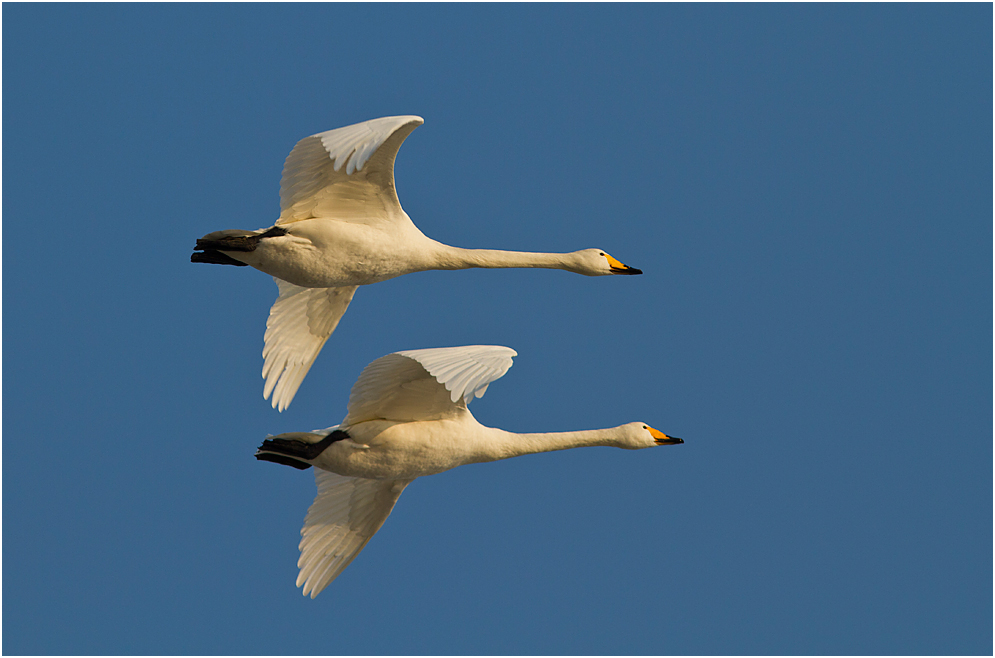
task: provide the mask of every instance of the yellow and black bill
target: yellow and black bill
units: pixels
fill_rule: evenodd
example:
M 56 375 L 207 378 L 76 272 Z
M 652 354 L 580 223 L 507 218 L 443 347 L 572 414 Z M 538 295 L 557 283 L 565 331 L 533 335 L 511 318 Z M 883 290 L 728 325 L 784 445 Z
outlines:
M 638 275 L 644 273 L 639 269 L 630 267 L 622 263 L 613 257 L 605 253 L 605 256 L 609 263 L 610 267 L 610 271 L 612 274 L 633 275 Z
M 683 444 L 684 442 L 682 438 L 667 435 L 651 427 L 647 427 L 647 429 L 650 433 L 658 445 L 668 445 Z

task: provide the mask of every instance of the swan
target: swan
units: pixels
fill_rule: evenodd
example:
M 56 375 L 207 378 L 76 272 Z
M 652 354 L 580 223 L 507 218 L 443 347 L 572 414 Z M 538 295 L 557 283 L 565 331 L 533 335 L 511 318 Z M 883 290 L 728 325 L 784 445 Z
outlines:
M 312 135 L 298 142 L 285 161 L 281 182 L 281 215 L 274 226 L 256 231 L 226 230 L 209 233 L 197 241 L 191 262 L 253 267 L 274 277 L 280 292 L 269 314 L 263 349 L 264 400 L 272 395 L 272 406 L 282 412 L 290 403 L 313 362 L 345 312 L 358 286 L 372 284 L 417 271 L 477 268 L 556 268 L 591 276 L 642 274 L 638 269 L 626 266 L 601 249 L 587 249 L 570 253 L 534 253 L 450 247 L 424 236 L 401 208 L 394 186 L 393 165 L 402 141 L 424 120 L 416 115 L 381 118 Z
M 589 446 L 612 446 L 631 450 L 684 442 L 679 438 L 670 436 L 638 421 L 608 429 L 534 434 L 517 434 L 481 425 L 469 412 L 468 403 L 475 397 L 482 397 L 489 384 L 505 374 L 517 353 L 506 346 L 465 346 L 399 351 L 370 362 L 351 389 L 345 419 L 338 425 L 317 431 L 282 434 L 266 439 L 255 453 L 257 459 L 304 469 L 314 466 L 318 494 L 307 513 L 301 533 L 298 586 L 313 599 L 346 568 L 383 524 L 405 487 L 416 478 L 443 472 L 462 465 L 505 459 L 521 455 Z

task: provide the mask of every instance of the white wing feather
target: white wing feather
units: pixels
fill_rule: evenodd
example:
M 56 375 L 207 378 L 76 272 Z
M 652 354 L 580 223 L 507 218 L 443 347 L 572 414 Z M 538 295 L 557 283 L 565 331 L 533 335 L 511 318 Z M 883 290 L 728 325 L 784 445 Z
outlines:
M 475 397 L 482 397 L 489 384 L 504 375 L 511 366 L 515 351 L 503 346 L 465 346 L 402 351 L 379 358 L 366 367 L 353 387 L 350 396 L 347 416 L 343 424 L 350 425 L 376 418 L 402 421 L 435 419 L 451 415 L 467 405 Z
M 403 216 L 394 186 L 393 167 L 398 150 L 405 139 L 424 120 L 416 116 L 398 116 L 377 119 L 316 134 L 299 141 L 286 159 L 281 182 L 281 215 L 277 225 L 314 217 L 330 217 L 367 223 L 379 220 L 396 221 Z
M 303 586 L 303 594 L 314 598 L 346 568 L 384 523 L 401 493 L 411 480 L 376 480 L 346 477 L 316 468 L 315 475 L 318 493 L 308 512 L 301 533 L 298 586 Z
M 272 406 L 282 412 L 290 403 L 322 347 L 336 327 L 352 299 L 358 286 L 349 286 L 333 288 L 303 288 L 275 278 L 280 294 L 271 309 L 264 338 L 264 363 L 262 375 L 265 380 L 264 399 L 273 394 Z
M 513 349 L 501 346 L 462 346 L 464 347 L 436 348 L 403 351 L 396 353 L 417 361 L 451 393 L 451 399 L 454 404 L 462 397 L 467 405 L 474 397 L 482 397 L 488 385 L 505 374 L 513 364 L 512 358 L 518 354 Z

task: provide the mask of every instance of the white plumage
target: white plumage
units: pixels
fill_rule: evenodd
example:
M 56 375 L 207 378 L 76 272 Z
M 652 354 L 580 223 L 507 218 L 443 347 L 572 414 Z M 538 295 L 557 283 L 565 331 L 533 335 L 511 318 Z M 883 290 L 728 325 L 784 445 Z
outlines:
M 264 363 L 262 375 L 265 380 L 264 399 L 273 394 L 274 406 L 280 405 L 281 411 L 289 404 L 321 349 L 334 330 L 348 306 L 358 286 L 349 286 L 325 288 L 307 288 L 294 285 L 276 278 L 280 293 L 270 312 L 264 337 Z
M 598 248 L 560 254 L 517 252 L 450 247 L 424 236 L 401 208 L 394 185 L 393 164 L 402 141 L 424 120 L 414 115 L 381 118 L 313 135 L 298 142 L 286 160 L 281 181 L 281 214 L 274 227 L 253 231 L 229 230 L 212 233 L 199 240 L 192 261 L 222 264 L 249 265 L 276 277 L 281 295 L 271 309 L 264 343 L 264 397 L 272 397 L 272 405 L 281 411 L 288 406 L 320 350 L 346 310 L 357 287 L 413 272 L 438 269 L 533 267 L 561 269 L 592 276 L 642 273 L 625 265 Z
M 442 348 L 403 351 L 396 353 L 417 362 L 451 393 L 451 400 L 454 404 L 462 397 L 466 405 L 475 397 L 479 398 L 483 396 L 489 383 L 503 376 L 513 364 L 512 357 L 517 356 L 516 352 L 510 348 L 498 346 L 475 346 L 462 349 Z
M 383 357 L 367 365 L 351 390 L 346 417 L 340 425 L 309 433 L 283 434 L 266 440 L 256 454 L 257 458 L 303 468 L 314 465 L 318 494 L 308 512 L 302 532 L 298 585 L 313 598 L 346 568 L 385 521 L 404 488 L 415 478 L 442 472 L 461 465 L 502 459 L 527 454 L 588 446 L 610 446 L 633 449 L 684 442 L 636 421 L 610 429 L 538 434 L 516 434 L 478 424 L 466 405 L 509 369 L 516 352 L 501 346 L 469 346 L 401 351 Z
M 407 482 L 344 477 L 321 469 L 314 469 L 318 493 L 308 511 L 301 533 L 298 586 L 303 586 L 303 593 L 314 597 L 347 567 L 386 520 Z

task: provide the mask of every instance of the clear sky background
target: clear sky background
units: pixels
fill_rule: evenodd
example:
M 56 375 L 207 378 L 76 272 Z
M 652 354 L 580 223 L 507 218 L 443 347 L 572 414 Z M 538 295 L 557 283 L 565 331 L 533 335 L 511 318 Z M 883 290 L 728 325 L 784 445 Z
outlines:
M 992 650 L 992 6 L 976 4 L 827 6 L 7 5 L 3 11 L 3 649 L 4 653 L 527 654 L 990 654 Z M 267 227 L 276 220 L 282 162 L 298 138 L 394 113 L 426 119 L 401 148 L 395 175 L 402 205 L 427 236 L 458 246 L 553 251 L 598 247 L 646 273 L 640 277 L 587 278 L 560 271 L 476 271 L 421 273 L 361 289 L 287 412 L 278 415 L 261 397 L 262 336 L 277 286 L 257 270 L 190 264 L 193 241 L 211 230 Z M 366 363 L 395 350 L 466 344 L 504 344 L 519 351 L 515 366 L 470 408 L 482 423 L 518 432 L 607 427 L 638 419 L 686 439 L 685 445 L 632 452 L 599 447 L 470 466 L 414 482 L 361 556 L 313 602 L 294 588 L 299 530 L 315 490 L 313 475 L 252 458 L 266 434 L 326 427 L 342 420 L 350 387 Z

